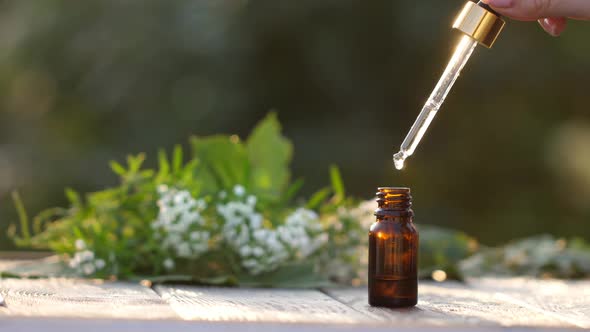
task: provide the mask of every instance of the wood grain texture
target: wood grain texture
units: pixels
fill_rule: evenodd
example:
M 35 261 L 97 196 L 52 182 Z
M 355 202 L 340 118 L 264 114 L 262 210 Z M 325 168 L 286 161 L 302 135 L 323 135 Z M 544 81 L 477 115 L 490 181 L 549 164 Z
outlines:
M 64 262 L 59 256 L 55 255 L 33 258 L 32 254 L 30 259 L 0 259 L 0 272 L 2 275 L 6 275 L 14 277 L 35 278 L 39 277 L 43 278 L 48 277 L 75 277 L 72 271 L 64 271 Z
M 349 332 L 353 331 L 388 332 L 496 332 L 504 331 L 517 332 L 531 332 L 531 328 L 512 328 L 508 329 L 495 327 L 461 327 L 446 328 L 430 327 L 401 327 L 394 325 L 366 326 L 335 324 L 308 324 L 286 323 L 237 322 L 169 321 L 160 320 L 156 321 L 79 319 L 46 319 L 16 317 L 0 321 L 0 330 L 14 332 L 36 332 L 40 331 L 47 332 L 149 332 L 166 332 L 170 331 L 179 332 L 189 331 L 194 332 L 299 332 Z M 544 332 L 567 331 L 561 328 L 560 330 L 541 328 L 533 331 Z
M 201 288 L 185 286 L 176 287 L 164 286 L 156 286 L 155 290 L 168 302 L 178 315 L 187 320 L 216 321 L 271 322 L 322 323 L 334 323 L 338 324 L 361 323 L 370 324 L 374 322 L 370 317 L 366 316 L 318 291 L 312 290 L 256 289 L 210 288 Z
M 492 293 L 467 287 L 465 285 L 453 282 L 438 283 L 421 283 L 419 287 L 419 303 L 415 308 L 399 309 L 376 308 L 368 305 L 367 288 L 325 290 L 326 292 L 343 303 L 348 305 L 355 309 L 383 322 L 393 323 L 397 326 L 456 327 L 464 326 L 477 327 L 552 327 L 566 328 L 575 326 L 565 321 L 551 317 L 537 311 L 499 298 Z
M 7 260 L 29 260 L 42 259 L 54 255 L 54 253 L 47 251 L 0 251 L 0 263 Z
M 116 319 L 169 319 L 178 317 L 167 304 L 151 289 L 138 284 L 114 282 L 108 282 L 97 280 L 51 279 L 1 279 L 0 284 L 0 294 L 4 297 L 5 306 L 0 308 L 0 316 L 71 317 L 103 318 Z
M 407 331 L 463 331 L 475 328 L 479 331 L 520 330 L 535 328 L 561 330 L 590 327 L 590 281 L 547 281 L 519 278 L 505 279 L 489 278 L 469 280 L 467 284 L 452 282 L 439 283 L 421 282 L 419 288 L 419 304 L 416 308 L 394 310 L 370 307 L 367 303 L 367 288 L 313 290 L 247 289 L 180 286 L 156 286 L 155 290 L 132 283 L 55 278 L 45 279 L 0 279 L 0 298 L 4 298 L 5 306 L 0 305 L 0 331 L 12 326 L 11 331 L 106 331 L 160 331 L 164 329 L 184 331 L 306 331 L 349 330 L 353 328 L 375 331 L 388 331 L 392 329 Z
M 526 278 L 511 278 L 507 279 L 495 278 L 471 279 L 468 284 L 472 287 L 490 294 L 497 298 L 509 303 L 521 306 L 549 317 L 569 323 L 582 328 L 590 328 L 590 281 L 541 280 Z

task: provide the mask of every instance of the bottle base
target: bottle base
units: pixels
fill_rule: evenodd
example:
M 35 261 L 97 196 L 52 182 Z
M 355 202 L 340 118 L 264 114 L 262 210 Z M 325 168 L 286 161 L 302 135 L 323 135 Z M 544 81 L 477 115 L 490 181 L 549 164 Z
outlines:
M 418 294 L 418 286 L 417 277 L 404 278 L 397 276 L 383 276 L 371 277 L 370 275 L 369 281 L 368 296 L 370 305 L 374 306 L 396 308 L 415 306 L 417 304 Z
M 397 308 L 412 307 L 417 304 L 417 298 L 389 298 L 377 297 L 373 298 L 369 297 L 369 305 L 377 307 Z

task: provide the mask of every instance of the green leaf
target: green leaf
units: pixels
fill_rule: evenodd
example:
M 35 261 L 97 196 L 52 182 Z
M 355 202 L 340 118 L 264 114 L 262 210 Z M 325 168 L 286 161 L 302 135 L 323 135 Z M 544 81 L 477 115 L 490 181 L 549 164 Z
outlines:
M 66 197 L 70 203 L 73 207 L 78 207 L 82 205 L 82 202 L 79 194 L 74 190 L 70 188 L 66 188 L 65 191 L 65 193 Z
M 285 193 L 283 197 L 283 202 L 286 203 L 290 202 L 295 197 L 302 187 L 304 183 L 304 180 L 300 178 L 295 181 L 295 182 L 291 184 Z
M 29 229 L 29 220 L 23 203 L 18 192 L 13 190 L 12 195 L 13 201 L 18 214 L 19 220 L 21 227 L 22 240 L 26 242 L 30 241 L 31 237 Z
M 124 176 L 125 175 L 127 171 L 126 170 L 122 165 L 115 161 L 110 161 L 110 167 L 114 173 L 115 173 L 120 176 Z
M 195 167 L 194 176 L 195 181 L 199 183 L 204 194 L 214 194 L 221 190 L 228 190 L 238 184 L 245 185 L 247 181 L 247 176 L 249 167 L 246 151 L 243 145 L 238 142 L 231 142 L 228 136 L 219 135 L 202 138 L 196 137 L 191 138 L 191 144 L 194 158 L 196 158 L 200 163 Z
M 131 155 L 130 154 L 127 158 L 128 166 L 128 171 L 131 173 L 135 173 L 139 171 L 142 165 L 146 158 L 146 157 L 145 153 L 141 153 L 135 156 Z
M 50 208 L 43 211 L 36 215 L 33 219 L 33 233 L 36 235 L 43 231 L 43 226 L 54 219 L 65 216 L 67 214 L 67 210 L 59 207 L 53 207 L 55 208 Z M 81 205 L 74 205 L 74 207 L 78 207 Z
M 332 188 L 334 191 L 335 196 L 334 197 L 335 201 L 338 202 L 342 201 L 345 197 L 345 191 L 343 182 L 340 171 L 339 171 L 338 167 L 337 167 L 333 165 L 330 168 L 330 176 L 331 180 Z
M 277 119 L 276 114 L 271 113 L 257 125 L 248 138 L 247 143 L 247 149 L 248 157 L 251 167 L 249 187 L 251 191 L 267 200 L 274 201 L 280 199 L 280 196 L 288 185 L 290 174 L 288 167 L 292 157 L 292 145 L 281 133 L 281 126 Z
M 174 174 L 178 174 L 181 170 L 182 168 L 182 164 L 183 156 L 182 147 L 179 145 L 175 145 L 173 153 L 173 157 L 172 170 Z
M 331 192 L 331 188 L 323 188 L 312 195 L 312 196 L 307 203 L 306 206 L 309 209 L 315 209 L 321 205 L 324 201 L 326 201 Z
M 170 172 L 170 165 L 165 150 L 161 149 L 158 152 L 158 173 L 156 177 L 156 182 L 161 182 L 165 180 L 168 176 Z

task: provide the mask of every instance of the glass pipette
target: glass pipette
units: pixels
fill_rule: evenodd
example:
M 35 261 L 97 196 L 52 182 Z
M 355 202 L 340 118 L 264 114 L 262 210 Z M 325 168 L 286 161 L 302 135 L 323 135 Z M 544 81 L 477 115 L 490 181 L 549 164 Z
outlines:
M 400 147 L 400 151 L 393 156 L 394 165 L 399 171 L 403 168 L 405 160 L 414 153 L 417 147 L 459 75 L 469 59 L 478 43 L 490 48 L 493 44 L 504 26 L 504 20 L 488 6 L 482 2 L 476 3 L 470 1 L 466 4 L 452 26 L 464 33 L 438 83 L 429 97 Z
M 394 164 L 399 171 L 403 168 L 405 159 L 413 154 L 425 133 L 453 85 L 456 80 L 459 76 L 461 71 L 469 59 L 478 43 L 476 40 L 464 34 L 439 81 L 421 111 L 401 145 L 400 151 L 393 156 Z

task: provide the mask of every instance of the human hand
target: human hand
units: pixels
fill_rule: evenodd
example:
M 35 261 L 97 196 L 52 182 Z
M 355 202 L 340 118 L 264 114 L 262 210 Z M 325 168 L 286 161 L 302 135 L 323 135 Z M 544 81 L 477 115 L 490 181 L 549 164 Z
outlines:
M 532 21 L 537 20 L 544 30 L 552 36 L 558 36 L 565 30 L 567 23 L 567 19 L 573 19 L 590 20 L 590 0 L 481 0 L 485 3 L 489 5 L 497 12 L 508 17 L 518 20 L 527 21 Z

